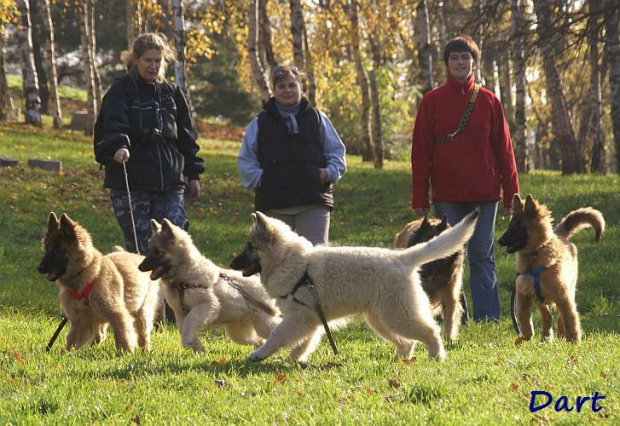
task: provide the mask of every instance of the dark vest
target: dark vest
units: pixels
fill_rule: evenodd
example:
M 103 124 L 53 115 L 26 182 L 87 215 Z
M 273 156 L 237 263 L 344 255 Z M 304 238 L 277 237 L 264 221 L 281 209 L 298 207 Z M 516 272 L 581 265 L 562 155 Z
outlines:
M 320 135 L 321 118 L 317 110 L 308 104 L 306 98 L 302 99 L 299 112 L 296 117 L 299 129 L 299 134 L 289 133 L 288 126 L 277 110 L 275 98 L 271 98 L 264 106 L 264 110 L 258 115 L 258 159 L 263 171 L 260 188 L 255 192 L 255 209 L 261 211 L 307 205 L 322 205 L 333 208 L 333 196 L 331 183 L 321 185 L 319 169 L 326 167 Z

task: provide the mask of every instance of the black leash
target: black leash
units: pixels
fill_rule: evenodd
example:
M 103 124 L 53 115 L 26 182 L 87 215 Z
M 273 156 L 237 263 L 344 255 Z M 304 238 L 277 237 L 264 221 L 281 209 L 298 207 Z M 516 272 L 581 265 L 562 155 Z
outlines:
M 514 328 L 517 335 L 521 337 L 521 333 L 518 321 L 516 315 L 516 279 L 519 275 L 519 273 L 517 273 L 516 277 L 515 275 L 515 280 L 512 288 L 510 300 L 510 310 L 512 322 Z
M 48 353 L 51 349 L 54 343 L 58 337 L 60 333 L 61 332 L 68 321 L 68 318 L 65 316 L 63 316 L 62 320 L 49 342 L 46 348 L 46 350 Z
M 304 306 L 309 306 L 295 297 L 294 298 L 295 293 L 304 285 L 308 287 L 313 296 L 314 302 L 314 308 L 324 328 L 333 351 L 336 356 L 339 353 L 331 332 L 323 310 L 319 302 L 318 295 L 315 287 L 307 272 L 306 272 L 296 284 L 293 289 L 288 295 L 280 296 L 282 298 L 292 297 L 292 300 Z

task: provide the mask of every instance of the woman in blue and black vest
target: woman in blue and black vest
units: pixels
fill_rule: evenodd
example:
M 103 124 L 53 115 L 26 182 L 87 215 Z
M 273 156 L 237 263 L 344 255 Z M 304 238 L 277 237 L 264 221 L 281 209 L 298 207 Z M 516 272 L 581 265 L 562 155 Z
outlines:
M 303 93 L 300 72 L 296 66 L 279 66 L 274 69 L 273 78 L 274 95 L 264 106 L 264 110 L 253 119 L 246 130 L 238 158 L 238 167 L 243 186 L 255 191 L 255 209 L 268 215 L 284 221 L 300 235 L 305 237 L 314 244 L 328 243 L 330 214 L 334 204 L 332 186 L 346 172 L 345 147 L 327 116 L 309 104 Z

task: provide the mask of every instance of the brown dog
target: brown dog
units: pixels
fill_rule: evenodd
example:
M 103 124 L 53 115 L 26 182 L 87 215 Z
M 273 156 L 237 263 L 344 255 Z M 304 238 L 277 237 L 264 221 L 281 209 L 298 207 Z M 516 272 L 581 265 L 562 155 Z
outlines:
M 422 266 L 419 271 L 422 286 L 429 297 L 435 314 L 441 313 L 444 323 L 444 336 L 446 340 L 456 340 L 463 312 L 461 301 L 463 282 L 464 255 L 464 247 L 450 257 L 433 261 Z M 413 221 L 407 224 L 402 231 L 397 234 L 393 244 L 395 248 L 407 248 L 420 243 L 428 241 L 450 227 L 445 216 L 442 220 L 426 217 Z
M 117 349 L 130 353 L 138 346 L 150 350 L 150 334 L 158 301 L 159 282 L 151 280 L 148 273 L 139 272 L 138 266 L 145 257 L 120 250 L 104 256 L 93 246 L 91 236 L 84 228 L 64 214 L 59 219 L 52 211 L 48 217 L 47 231 L 42 241 L 42 249 L 46 252 L 38 267 L 39 273 L 46 274 L 48 281 L 58 281 L 60 289 L 59 298 L 71 326 L 67 339 L 66 349 L 78 349 L 90 343 L 97 344 L 104 340 L 108 323 L 112 327 Z
M 568 240 L 574 233 L 586 227 L 593 227 L 597 242 L 605 230 L 605 222 L 602 213 L 590 207 L 577 209 L 571 212 L 552 229 L 551 211 L 528 195 L 524 203 L 516 193 L 513 199 L 512 216 L 507 230 L 498 241 L 501 246 L 506 246 L 506 253 L 516 253 L 517 278 L 515 284 L 516 290 L 516 315 L 521 328 L 521 334 L 515 343 L 520 344 L 531 339 L 533 335 L 533 326 L 531 316 L 531 307 L 533 302 L 541 312 L 543 341 L 551 341 L 553 337 L 552 318 L 549 308 L 555 305 L 558 311 L 557 329 L 559 335 L 574 343 L 580 342 L 581 332 L 579 317 L 575 301 L 575 296 L 578 272 L 577 247 Z

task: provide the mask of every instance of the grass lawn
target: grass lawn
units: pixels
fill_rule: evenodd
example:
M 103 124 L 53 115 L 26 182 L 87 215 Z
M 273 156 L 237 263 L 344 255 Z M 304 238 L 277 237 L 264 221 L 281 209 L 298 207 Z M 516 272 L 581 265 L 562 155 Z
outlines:
M 13 124 L 0 124 L 0 155 L 19 159 L 18 167 L 0 169 L 0 375 L 5 383 L 0 390 L 0 424 L 287 424 L 488 424 L 543 423 L 580 424 L 588 422 L 618 424 L 620 385 L 618 365 L 620 361 L 620 294 L 618 283 L 620 276 L 620 176 L 562 176 L 555 172 L 537 171 L 521 178 L 522 194 L 530 193 L 550 207 L 556 220 L 575 208 L 588 205 L 603 211 L 608 229 L 599 243 L 595 243 L 591 229 L 580 232 L 573 239 L 580 251 L 580 276 L 577 300 L 585 336 L 582 344 L 577 346 L 558 340 L 548 345 L 533 341 L 518 347 L 508 314 L 510 288 L 514 278 L 514 258 L 497 248 L 496 256 L 504 318 L 496 325 L 470 323 L 462 327 L 459 342 L 448 346 L 448 359 L 441 364 L 428 359 L 425 350 L 419 346 L 412 361 L 393 361 L 393 346 L 381 341 L 359 320 L 334 334 L 341 355 L 333 355 L 325 338 L 306 366 L 285 361 L 283 352 L 258 365 L 244 361 L 252 349 L 232 343 L 220 330 L 206 330 L 201 336 L 208 351 L 199 355 L 183 349 L 176 328 L 170 323 L 153 334 L 151 353 L 116 354 L 111 334 L 102 345 L 72 352 L 65 352 L 66 328 L 50 353 L 44 350 L 61 317 L 57 285 L 47 281 L 35 271 L 42 254 L 40 244 L 49 212 L 66 213 L 90 230 L 95 244 L 103 253 L 123 242 L 106 189 L 102 189 L 103 173 L 93 159 L 91 141 L 79 133 Z M 390 247 L 394 235 L 414 216 L 410 206 L 410 168 L 406 162 L 388 162 L 382 171 L 350 155 L 348 172 L 336 186 L 330 238 L 334 244 Z M 188 204 L 193 239 L 204 255 L 225 266 L 243 247 L 253 205 L 251 194 L 239 185 L 235 161 L 239 142 L 200 140 L 208 171 L 202 177 L 202 200 Z M 63 172 L 51 173 L 25 166 L 30 158 L 62 160 Z M 547 394 L 536 398 L 536 406 L 553 397 L 549 407 L 530 413 L 531 394 L 537 390 Z M 498 217 L 496 237 L 506 229 L 509 218 Z M 576 401 L 584 396 L 598 399 L 583 401 L 577 413 Z M 539 315 L 533 314 L 537 334 L 540 326 Z

